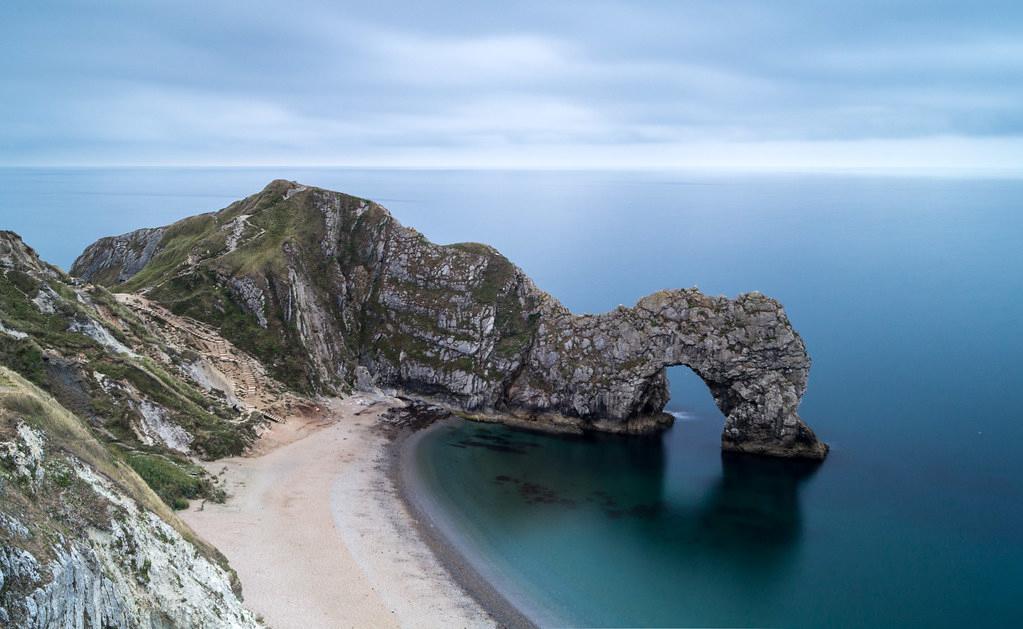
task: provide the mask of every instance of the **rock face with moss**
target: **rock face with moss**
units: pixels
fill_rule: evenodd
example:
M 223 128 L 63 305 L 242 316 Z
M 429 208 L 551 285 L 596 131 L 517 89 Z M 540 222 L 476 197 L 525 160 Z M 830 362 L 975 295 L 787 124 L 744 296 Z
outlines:
M 777 301 L 752 293 L 733 300 L 705 296 L 695 290 L 664 291 L 641 300 L 636 306 L 598 315 L 573 315 L 493 248 L 478 244 L 437 245 L 395 220 L 381 205 L 363 199 L 278 179 L 259 192 L 220 211 L 189 218 L 167 227 L 103 239 L 90 246 L 73 266 L 71 273 L 122 292 L 139 292 L 177 313 L 205 321 L 234 343 L 263 360 L 275 376 L 303 391 L 342 392 L 355 384 L 357 368 L 365 369 L 376 383 L 445 402 L 481 417 L 563 429 L 644 432 L 668 425 L 672 419 L 662 411 L 668 397 L 665 367 L 686 364 L 704 379 L 727 419 L 722 442 L 726 449 L 774 455 L 822 458 L 828 450 L 796 414 L 810 367 L 805 348 Z

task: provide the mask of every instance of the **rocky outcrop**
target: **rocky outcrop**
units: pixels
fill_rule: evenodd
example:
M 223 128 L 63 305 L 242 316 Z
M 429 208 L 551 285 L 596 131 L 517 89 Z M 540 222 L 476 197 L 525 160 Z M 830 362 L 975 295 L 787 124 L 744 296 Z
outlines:
M 34 250 L 23 242 L 20 236 L 14 232 L 7 230 L 0 230 L 0 271 L 6 272 L 14 270 L 48 279 L 61 277 L 62 273 L 54 267 L 42 261 Z
M 151 259 L 165 233 L 165 228 L 141 229 L 123 235 L 104 238 L 87 248 L 75 262 L 72 270 L 72 274 L 99 280 L 101 275 L 106 280 L 112 282 L 124 282 L 143 268 Z M 105 275 L 105 270 L 118 269 L 113 275 Z
M 631 432 L 654 431 L 672 421 L 662 410 L 668 398 L 665 367 L 688 364 L 707 384 L 727 419 L 721 443 L 725 449 L 773 455 L 822 458 L 828 450 L 796 414 L 811 364 L 803 343 L 776 300 L 754 293 L 733 299 L 710 297 L 693 290 L 664 291 L 640 300 L 636 306 L 598 315 L 573 315 L 493 248 L 473 243 L 440 246 L 396 221 L 383 207 L 365 199 L 277 180 L 261 192 L 215 213 L 194 217 L 165 228 L 158 243 L 149 247 L 153 231 L 92 244 L 72 270 L 87 280 L 104 282 L 119 291 L 143 291 L 175 312 L 201 319 L 262 360 L 281 381 L 313 391 L 345 391 L 355 384 L 357 367 L 365 367 L 376 386 L 392 387 L 448 404 L 478 416 L 550 428 Z M 149 262 L 141 266 L 121 253 L 126 242 L 147 242 Z

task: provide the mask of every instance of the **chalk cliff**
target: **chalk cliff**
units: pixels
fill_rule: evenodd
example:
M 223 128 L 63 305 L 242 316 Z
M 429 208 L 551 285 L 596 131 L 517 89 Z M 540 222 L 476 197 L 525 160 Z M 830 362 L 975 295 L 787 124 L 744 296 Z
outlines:
M 72 268 L 72 275 L 107 285 L 116 292 L 136 292 L 178 314 L 203 321 L 238 346 L 261 359 L 274 376 L 299 390 L 335 393 L 369 381 L 443 402 L 480 417 L 550 428 L 628 432 L 654 431 L 672 421 L 662 410 L 668 398 L 665 367 L 686 364 L 705 381 L 726 418 L 722 439 L 724 449 L 780 456 L 823 458 L 828 449 L 796 414 L 806 386 L 810 362 L 804 344 L 777 301 L 753 292 L 733 299 L 706 296 L 694 289 L 662 291 L 642 299 L 634 306 L 596 315 L 574 315 L 492 247 L 473 243 L 438 245 L 394 219 L 387 210 L 372 201 L 277 179 L 260 192 L 216 212 L 195 216 L 166 227 L 102 239 L 88 247 Z
M 104 288 L 80 283 L 42 261 L 14 232 L 0 231 L 0 627 L 258 627 L 257 619 L 242 606 L 238 581 L 220 553 L 197 538 L 172 510 L 185 507 L 190 499 L 223 500 L 223 489 L 195 460 L 242 453 L 287 396 L 255 360 L 198 322 L 176 316 L 136 295 L 113 295 Z
M 0 626 L 31 628 L 109 627 L 123 629 L 177 627 L 255 628 L 261 626 L 239 600 L 234 577 L 220 553 L 198 540 L 131 468 L 95 439 L 83 423 L 49 396 L 12 371 L 0 365 Z

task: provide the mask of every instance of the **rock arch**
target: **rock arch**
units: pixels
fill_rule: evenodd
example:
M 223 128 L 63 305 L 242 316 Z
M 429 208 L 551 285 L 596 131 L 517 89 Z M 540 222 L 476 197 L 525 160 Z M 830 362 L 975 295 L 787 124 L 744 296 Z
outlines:
M 544 317 L 523 371 L 508 390 L 507 407 L 539 413 L 554 412 L 592 424 L 595 429 L 623 432 L 643 432 L 671 422 L 671 418 L 662 411 L 668 399 L 666 367 L 685 364 L 705 382 L 726 419 L 721 442 L 725 450 L 793 457 L 824 458 L 828 448 L 798 416 L 797 409 L 806 386 L 810 363 L 804 344 L 777 301 L 755 292 L 733 299 L 706 296 L 694 289 L 657 292 L 639 301 L 634 308 L 619 308 L 607 314 L 577 316 L 565 311 Z

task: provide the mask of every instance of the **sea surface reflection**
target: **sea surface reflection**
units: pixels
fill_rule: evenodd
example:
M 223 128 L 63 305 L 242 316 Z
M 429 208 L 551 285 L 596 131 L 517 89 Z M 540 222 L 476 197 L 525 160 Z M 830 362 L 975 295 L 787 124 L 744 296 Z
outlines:
M 695 518 L 699 530 L 709 539 L 719 538 L 733 544 L 738 540 L 763 549 L 781 549 L 798 542 L 802 527 L 800 488 L 820 467 L 821 463 L 812 461 L 770 459 L 748 455 L 723 452 L 721 476 L 698 506 Z

